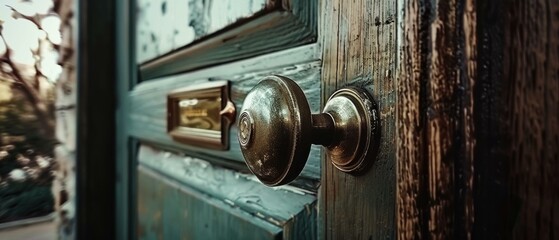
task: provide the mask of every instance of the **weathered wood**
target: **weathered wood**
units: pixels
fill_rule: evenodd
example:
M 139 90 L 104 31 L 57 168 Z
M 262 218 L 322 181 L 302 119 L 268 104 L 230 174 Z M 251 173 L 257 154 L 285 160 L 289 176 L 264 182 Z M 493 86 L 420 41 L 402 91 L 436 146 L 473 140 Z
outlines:
M 173 141 L 167 133 L 166 122 L 166 97 L 169 92 L 176 89 L 214 79 L 231 81 L 231 97 L 237 108 L 241 109 L 244 97 L 261 78 L 271 74 L 280 74 L 292 78 L 303 88 L 309 102 L 311 110 L 315 113 L 320 111 L 320 62 L 318 58 L 316 45 L 309 45 L 276 53 L 190 73 L 161 78 L 156 80 L 144 82 L 136 86 L 134 90 L 129 93 L 130 108 L 128 129 L 131 135 L 141 140 L 174 148 L 187 151 L 191 153 L 198 153 L 240 163 L 244 166 L 244 161 L 237 138 L 237 129 L 235 124 L 230 130 L 230 150 L 224 151 L 210 150 L 186 145 Z M 316 180 L 320 178 L 320 146 L 313 146 L 306 166 L 301 175 L 305 178 Z M 316 189 L 316 183 L 308 186 Z
M 141 69 L 141 80 L 147 80 L 199 68 L 243 59 L 290 48 L 316 41 L 316 1 L 296 0 L 289 1 L 269 1 L 269 7 L 250 18 L 240 21 L 212 34 L 206 36 L 174 51 L 142 64 Z M 158 28 L 153 26 L 150 28 Z
M 503 137 L 497 146 L 502 147 L 507 174 L 506 179 L 508 189 L 506 216 L 502 216 L 502 221 L 508 221 L 510 224 L 503 236 L 515 239 L 559 239 L 559 182 L 555 177 L 559 176 L 559 2 L 540 0 L 536 1 L 518 0 L 516 1 L 502 1 L 501 5 L 505 9 L 502 35 L 502 79 L 496 79 L 497 101 L 501 103 L 499 112 L 505 113 L 494 120 L 503 124 L 500 130 Z M 495 66 L 500 63 L 498 59 L 493 59 L 491 63 Z
M 397 118 L 396 122 L 398 143 L 397 150 L 397 188 L 396 197 L 397 211 L 396 215 L 397 221 L 396 229 L 398 239 L 420 239 L 424 233 L 422 227 L 424 212 L 418 206 L 423 203 L 425 197 L 421 191 L 424 175 L 424 165 L 416 159 L 422 156 L 424 143 L 423 136 L 424 130 L 421 126 L 422 122 L 420 106 L 420 91 L 425 84 L 420 80 L 423 74 L 422 67 L 425 61 L 421 59 L 422 44 L 425 45 L 425 41 L 420 42 L 421 35 L 419 30 L 426 28 L 419 23 L 421 18 L 419 1 L 407 1 L 403 8 L 403 15 L 398 19 L 401 23 L 402 28 L 400 34 L 402 46 L 398 46 L 400 51 L 399 62 L 399 69 L 400 79 L 398 79 Z
M 166 179 L 157 173 L 142 167 L 138 167 L 138 202 L 139 222 L 136 236 L 140 239 L 247 239 L 279 239 L 282 233 L 282 229 L 261 219 L 255 217 L 219 199 L 213 198 L 170 179 Z
M 498 116 L 503 116 L 503 106 L 497 93 L 497 87 L 501 84 L 503 71 L 502 67 L 503 55 L 503 24 L 506 14 L 505 1 L 481 1 L 476 4 L 477 19 L 476 26 L 478 41 L 477 49 L 479 49 L 476 65 L 478 65 L 477 79 L 475 79 L 474 99 L 475 107 L 475 134 L 476 140 L 474 165 L 475 169 L 474 194 L 474 221 L 473 238 L 496 239 L 511 239 L 510 230 L 517 210 L 507 207 L 507 199 L 506 160 L 503 155 L 505 150 L 500 146 L 505 137 L 503 133 L 508 130 L 500 121 Z
M 242 174 L 216 166 L 223 165 L 241 171 L 245 169 L 236 138 L 232 138 L 231 151 L 211 151 L 206 149 L 191 147 L 172 141 L 166 133 L 165 123 L 166 115 L 165 109 L 166 93 L 180 87 L 213 80 L 230 80 L 232 84 L 231 96 L 239 109 L 247 92 L 266 74 L 283 74 L 297 79 L 308 95 L 312 110 L 318 112 L 320 101 L 320 61 L 316 44 L 295 47 L 316 41 L 316 1 L 293 0 L 289 1 L 265 1 L 270 8 L 256 13 L 249 13 L 250 17 L 240 20 L 236 19 L 217 29 L 201 34 L 191 42 L 172 45 L 173 51 L 157 53 L 159 57 L 145 62 L 136 76 L 133 49 L 141 51 L 142 46 L 133 47 L 125 44 L 135 32 L 132 27 L 127 28 L 127 23 L 119 24 L 119 58 L 119 107 L 117 124 L 119 128 L 117 141 L 119 174 L 119 206 L 124 208 L 118 216 L 120 226 L 139 230 L 149 218 L 140 211 L 128 211 L 135 201 L 129 196 L 134 196 L 134 185 L 141 191 L 147 187 L 145 182 L 136 182 L 134 165 L 136 160 L 135 141 L 152 144 L 161 149 L 169 149 L 211 161 L 206 170 L 199 169 L 205 176 L 194 176 L 177 172 L 182 168 L 165 167 L 182 161 L 149 162 L 143 160 L 138 163 L 143 170 L 150 166 L 162 174 L 151 182 L 165 184 L 166 178 L 180 179 L 178 185 L 185 188 L 193 187 L 216 198 L 198 199 L 198 207 L 219 200 L 232 199 L 225 204 L 235 204 L 234 210 L 251 217 L 250 221 L 272 222 L 283 227 L 283 234 L 269 236 L 290 239 L 299 237 L 316 239 L 315 222 L 317 213 L 313 194 L 298 195 L 286 194 L 280 189 L 268 189 L 257 182 L 234 178 Z M 320 172 L 318 147 L 314 147 L 302 178 L 295 184 L 316 192 Z M 230 182 L 207 188 L 207 183 L 199 180 L 213 178 L 222 176 Z M 176 218 L 171 230 L 179 226 L 193 227 L 191 232 L 205 233 L 205 229 L 198 229 L 196 223 L 175 224 L 185 219 Z M 128 3 L 118 4 L 120 16 L 126 19 L 134 19 L 133 14 L 126 9 Z M 193 4 L 206 9 L 219 4 L 215 1 L 189 1 Z M 229 217 L 227 211 L 220 210 L 209 215 L 216 216 L 213 221 L 218 222 Z M 211 233 L 206 235 L 196 235 L 200 238 L 224 237 L 235 238 L 234 234 Z M 119 238 L 129 238 L 137 233 L 127 234 L 126 229 L 120 229 Z M 167 17 L 172 23 L 182 24 L 175 19 L 181 16 L 175 12 Z M 229 190 L 238 190 L 247 199 L 237 199 Z M 251 231 L 237 226 L 227 226 L 228 231 Z M 196 71 L 192 70 L 232 61 L 236 62 Z M 256 56 L 284 49 L 289 50 L 262 56 Z M 268 203 L 254 202 L 258 198 L 265 198 Z M 176 231 L 168 231 L 165 236 L 175 236 Z M 132 219 L 138 219 L 140 226 L 135 227 Z M 154 212 L 166 206 L 154 206 Z M 236 129 L 232 128 L 231 135 L 236 137 Z M 302 200 L 309 200 L 308 204 L 302 204 Z M 203 14 L 209 11 L 192 11 Z M 175 75 L 188 70 L 187 74 Z M 151 25 L 149 29 L 161 27 Z M 155 157 L 150 160 L 163 160 Z M 160 222 L 152 225 L 164 224 Z
M 401 5 L 400 32 L 397 114 L 398 157 L 397 172 L 397 238 L 406 239 L 431 238 L 437 239 L 460 238 L 504 239 L 519 238 L 552 239 L 558 237 L 559 219 L 557 202 L 559 189 L 552 176 L 559 174 L 557 147 L 559 141 L 558 116 L 558 95 L 559 17 L 559 4 L 545 1 L 480 1 L 466 0 L 444 1 L 408 1 Z
M 136 26 L 136 61 L 139 63 L 155 58 L 177 48 L 184 46 L 196 40 L 213 33 L 237 21 L 268 11 L 274 7 L 272 3 L 264 0 L 249 1 L 247 0 L 230 0 L 217 2 L 200 0 L 137 0 Z
M 473 1 L 411 1 L 404 5 L 403 23 L 400 61 L 399 69 L 398 108 L 397 122 L 399 139 L 397 172 L 398 178 L 397 203 L 398 225 L 398 237 L 402 239 L 430 238 L 437 239 L 445 239 L 450 237 L 471 238 L 474 215 L 473 207 L 474 125 L 473 109 L 474 83 L 476 76 L 476 59 L 477 45 L 475 5 Z
M 527 238 L 552 239 L 559 237 L 558 183 L 551 178 L 558 175 L 558 84 L 558 3 L 543 0 L 485 1 L 463 0 L 442 1 L 339 1 L 321 1 L 321 45 L 324 51 L 323 98 L 355 78 L 372 80 L 361 84 L 373 89 L 382 113 L 382 141 L 379 153 L 371 170 L 363 176 L 351 176 L 338 173 L 326 159 L 320 197 L 321 238 L 390 238 L 396 236 L 403 239 L 441 238 L 523 239 Z M 162 71 L 143 75 L 145 79 L 246 57 L 231 44 L 217 59 L 197 54 L 214 45 L 194 44 L 172 53 L 158 68 Z M 141 84 L 133 91 L 151 91 L 170 82 L 187 83 L 186 79 L 171 77 Z M 176 61 L 184 58 L 180 53 L 191 56 L 203 56 L 201 64 Z M 241 76 L 244 72 L 230 73 L 218 75 Z M 258 72 L 274 68 L 262 65 Z M 231 71 L 223 67 L 210 70 Z M 300 66 L 313 61 L 301 61 Z M 256 43 L 263 39 L 253 38 Z
M 388 1 L 322 1 L 320 8 L 321 23 L 320 38 L 323 48 L 322 99 L 327 99 L 331 93 L 345 85 L 359 85 L 370 89 L 379 106 L 381 133 L 378 154 L 367 160 L 373 162 L 371 169 L 361 176 L 356 176 L 341 172 L 334 167 L 327 158 L 323 162 L 323 169 L 320 198 L 321 238 L 330 239 L 379 239 L 394 238 L 395 190 L 396 179 L 394 170 L 396 157 L 395 146 L 395 109 L 396 85 L 393 75 L 396 69 L 396 3 Z
M 312 192 L 288 186 L 272 188 L 263 185 L 251 174 L 241 173 L 213 165 L 206 161 L 165 151 L 161 151 L 148 146 L 140 146 L 138 154 L 138 159 L 140 166 L 148 168 L 157 172 L 164 178 L 174 180 L 181 184 L 206 194 L 210 197 L 221 200 L 231 206 L 239 209 L 265 221 L 284 229 L 284 239 L 300 238 L 309 239 L 316 239 L 316 231 L 315 218 L 311 217 L 316 213 L 316 195 Z

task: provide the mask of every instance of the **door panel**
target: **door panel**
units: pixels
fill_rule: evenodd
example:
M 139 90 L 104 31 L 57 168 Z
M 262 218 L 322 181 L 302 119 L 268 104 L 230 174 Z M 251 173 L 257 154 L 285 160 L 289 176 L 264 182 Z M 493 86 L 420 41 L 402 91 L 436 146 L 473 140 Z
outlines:
M 293 77 L 304 90 L 314 111 L 318 111 L 320 100 L 320 69 L 321 63 L 317 56 L 317 45 L 308 45 L 255 58 L 193 72 L 156 79 L 138 84 L 128 93 L 129 109 L 127 130 L 130 137 L 142 144 L 136 156 L 139 167 L 137 179 L 138 223 L 137 230 L 140 238 L 149 239 L 157 233 L 152 232 L 153 226 L 169 221 L 179 225 L 190 225 L 189 217 L 176 219 L 173 213 L 162 214 L 157 221 L 151 222 L 152 215 L 165 210 L 167 206 L 161 202 L 165 195 L 160 193 L 156 198 L 149 194 L 154 191 L 169 191 L 177 187 L 167 185 L 169 181 L 191 190 L 181 192 L 182 198 L 197 198 L 190 195 L 193 191 L 212 197 L 195 200 L 196 203 L 184 203 L 177 199 L 169 203 L 187 211 L 194 206 L 207 204 L 208 199 L 224 202 L 225 206 L 210 210 L 214 214 L 208 218 L 230 218 L 231 209 L 238 209 L 254 218 L 258 218 L 282 230 L 278 235 L 285 239 L 298 238 L 316 238 L 316 191 L 319 185 L 320 169 L 320 150 L 316 147 L 312 149 L 310 158 L 301 176 L 294 184 L 302 189 L 293 187 L 281 188 L 270 188 L 263 185 L 250 175 L 243 161 L 236 135 L 236 126 L 230 129 L 232 135 L 230 149 L 226 151 L 219 151 L 190 146 L 173 141 L 167 133 L 166 122 L 167 112 L 166 108 L 167 94 L 175 89 L 215 80 L 228 79 L 231 83 L 231 97 L 239 110 L 247 92 L 265 75 L 278 74 Z M 164 236 L 180 235 L 181 229 L 169 227 Z M 205 228 L 192 228 L 193 234 L 204 234 Z M 147 170 L 158 173 L 148 178 L 144 175 Z M 191 214 L 204 214 L 208 213 L 195 211 Z M 242 230 L 249 231 L 260 224 Z M 221 225 L 222 220 L 212 220 Z M 239 228 L 232 224 L 226 227 Z M 146 181 L 151 183 L 145 187 Z M 209 217 L 200 215 L 200 218 Z
M 139 2 L 138 10 L 136 40 L 136 50 L 137 62 L 142 64 L 141 69 L 141 80 L 146 80 L 199 68 L 256 56 L 267 53 L 287 49 L 316 41 L 317 9 L 316 1 L 299 0 L 257 1 L 248 1 L 174 0 L 161 2 L 143 1 Z
M 262 77 L 273 74 L 279 74 L 296 79 L 298 84 L 303 88 L 313 112 L 318 112 L 320 107 L 320 73 L 321 63 L 318 58 L 318 47 L 313 44 L 251 59 L 184 74 L 160 78 L 138 84 L 133 90 L 129 92 L 130 108 L 129 116 L 130 120 L 129 129 L 130 135 L 145 142 L 149 142 L 167 148 L 183 151 L 188 151 L 191 155 L 207 159 L 212 161 L 244 168 L 244 162 L 237 139 L 237 128 L 234 124 L 230 130 L 230 149 L 226 151 L 211 150 L 187 145 L 176 142 L 167 134 L 167 122 L 166 95 L 171 91 L 186 86 L 190 86 L 214 80 L 229 80 L 231 84 L 231 97 L 237 109 L 241 108 L 245 95 Z M 320 175 L 320 148 L 314 146 L 312 150 L 302 177 L 307 179 L 318 180 Z M 305 186 L 316 189 L 317 182 L 301 181 Z
M 230 0 L 224 1 L 213 1 L 209 0 L 197 1 L 173 0 L 137 0 L 136 57 L 136 62 L 141 63 L 150 60 L 193 42 L 239 21 L 269 12 L 275 7 L 273 2 L 269 2 L 265 0 L 247 1 Z
M 138 170 L 138 213 L 141 217 L 138 223 L 138 238 L 143 239 L 281 239 L 282 229 L 264 220 L 253 216 L 239 209 L 231 207 L 228 203 L 196 191 L 182 184 L 165 178 L 153 171 L 141 166 Z
M 122 107 L 120 114 L 125 130 L 121 132 L 131 146 L 127 153 L 133 163 L 131 183 L 136 184 L 132 209 L 137 226 L 132 229 L 133 235 L 141 239 L 167 238 L 210 239 L 275 239 L 316 238 L 317 201 L 316 192 L 319 186 L 320 170 L 320 150 L 316 147 L 311 150 L 310 159 L 301 176 L 292 186 L 277 188 L 266 187 L 249 174 L 240 151 L 235 122 L 231 128 L 229 149 L 221 151 L 188 145 L 173 140 L 167 132 L 167 95 L 174 90 L 214 81 L 228 80 L 230 84 L 230 96 L 237 109 L 241 108 L 246 94 L 263 76 L 279 74 L 293 78 L 303 88 L 314 113 L 320 110 L 320 72 L 321 66 L 320 49 L 316 43 L 316 1 L 291 0 L 273 1 L 213 1 L 209 0 L 145 1 L 139 0 L 135 25 L 135 61 L 139 74 L 125 91 L 120 91 Z
M 174 220 L 174 213 L 168 213 L 161 210 L 158 221 L 151 220 L 152 213 L 144 211 L 147 207 L 153 212 L 160 208 L 160 202 L 165 201 L 166 205 L 183 204 L 178 200 L 164 200 L 162 194 L 154 196 L 149 196 L 154 186 L 144 186 L 147 179 L 142 172 L 151 172 L 156 173 L 149 181 L 156 182 L 174 182 L 173 188 L 190 189 L 182 195 L 187 196 L 194 192 L 204 195 L 209 202 L 219 202 L 225 206 L 217 210 L 211 215 L 197 215 L 190 213 L 189 218 L 193 217 L 218 222 L 222 220 L 211 220 L 215 218 L 226 218 L 231 212 L 240 211 L 248 217 L 259 219 L 261 222 L 250 228 L 258 228 L 269 229 L 269 225 L 286 232 L 278 235 L 288 239 L 296 237 L 309 239 L 316 237 L 312 227 L 307 225 L 316 222 L 316 198 L 315 193 L 294 187 L 287 186 L 279 188 L 270 188 L 259 183 L 252 174 L 243 173 L 214 165 L 204 160 L 167 151 L 163 151 L 151 146 L 143 145 L 139 148 L 138 159 L 140 163 L 138 181 L 138 206 L 140 219 L 139 232 L 150 233 L 155 230 L 148 226 L 169 221 L 178 223 L 174 225 L 192 225 L 186 219 Z M 192 206 L 175 206 L 176 211 L 192 212 Z M 219 227 L 209 226 L 214 231 L 218 231 Z M 149 234 L 143 235 L 139 237 L 149 239 Z M 199 232 L 196 228 L 192 228 L 190 232 Z M 251 232 L 246 227 L 243 231 Z M 233 224 L 231 228 L 238 229 Z M 145 200 L 147 196 L 151 200 Z M 220 239 L 231 239 L 229 238 L 216 238 Z

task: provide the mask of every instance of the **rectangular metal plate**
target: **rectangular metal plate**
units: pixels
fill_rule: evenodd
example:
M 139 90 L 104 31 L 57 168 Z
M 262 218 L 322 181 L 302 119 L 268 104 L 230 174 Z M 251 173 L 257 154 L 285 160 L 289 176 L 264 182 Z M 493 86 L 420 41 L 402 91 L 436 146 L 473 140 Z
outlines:
M 180 127 L 198 129 L 203 130 L 220 131 L 221 127 L 220 110 L 221 112 L 221 97 L 216 96 L 212 97 L 198 97 L 182 99 L 178 102 L 179 108 L 178 121 Z
M 233 123 L 235 116 L 235 109 L 234 105 L 229 99 L 229 85 L 228 81 L 215 81 L 190 87 L 178 89 L 168 94 L 167 99 L 167 128 L 168 132 L 174 140 L 187 144 L 209 148 L 225 150 L 229 148 L 229 127 Z

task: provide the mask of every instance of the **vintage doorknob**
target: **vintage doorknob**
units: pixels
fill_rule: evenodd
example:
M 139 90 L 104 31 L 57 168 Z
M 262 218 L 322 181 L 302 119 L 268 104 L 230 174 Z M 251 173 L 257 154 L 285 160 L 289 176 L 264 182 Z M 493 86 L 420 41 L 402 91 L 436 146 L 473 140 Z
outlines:
M 334 166 L 342 171 L 350 173 L 358 173 L 364 170 L 373 161 L 378 141 L 379 122 L 376 104 L 366 90 L 355 87 L 343 88 L 333 93 L 327 102 L 322 113 L 318 114 L 311 114 L 308 102 L 301 88 L 292 80 L 286 77 L 274 75 L 264 78 L 249 92 L 244 101 L 238 121 L 238 138 L 245 161 L 251 172 L 255 174 L 260 181 L 267 185 L 274 186 L 289 183 L 299 175 L 306 163 L 310 149 L 311 144 L 320 144 L 325 146 L 326 153 Z

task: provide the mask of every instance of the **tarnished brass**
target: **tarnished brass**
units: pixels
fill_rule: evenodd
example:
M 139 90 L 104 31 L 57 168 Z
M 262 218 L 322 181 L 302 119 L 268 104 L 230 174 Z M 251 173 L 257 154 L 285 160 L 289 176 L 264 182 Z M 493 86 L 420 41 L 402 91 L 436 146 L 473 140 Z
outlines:
M 235 121 L 235 105 L 229 100 L 229 85 L 227 81 L 216 81 L 197 85 L 192 87 L 182 88 L 168 94 L 167 109 L 168 109 L 167 126 L 168 132 L 174 140 L 187 144 L 204 147 L 224 150 L 229 148 L 229 131 L 230 125 Z
M 351 87 L 341 89 L 334 93 L 327 102 L 323 113 L 317 114 L 311 114 L 309 105 L 301 88 L 291 79 L 281 76 L 268 76 L 261 80 L 248 94 L 245 99 L 238 122 L 238 137 L 243 155 L 250 170 L 266 185 L 275 186 L 288 183 L 295 179 L 301 172 L 307 160 L 311 144 L 320 144 L 326 147 L 326 153 L 336 167 L 342 171 L 350 173 L 360 173 L 373 161 L 378 140 L 378 117 L 376 105 L 369 93 L 365 90 Z
M 178 103 L 179 107 L 179 126 L 187 128 L 201 129 L 217 131 L 221 131 L 221 118 L 220 114 L 221 108 L 221 97 L 193 97 L 193 98 L 180 99 Z
M 331 145 L 326 145 L 326 154 L 334 166 L 342 171 L 350 173 L 359 173 L 366 169 L 371 164 L 374 159 L 378 145 L 379 128 L 378 125 L 379 121 L 378 116 L 377 107 L 372 98 L 366 90 L 352 87 L 340 89 L 331 95 L 324 108 L 323 112 L 331 116 L 335 124 L 336 128 L 334 136 L 334 141 Z

